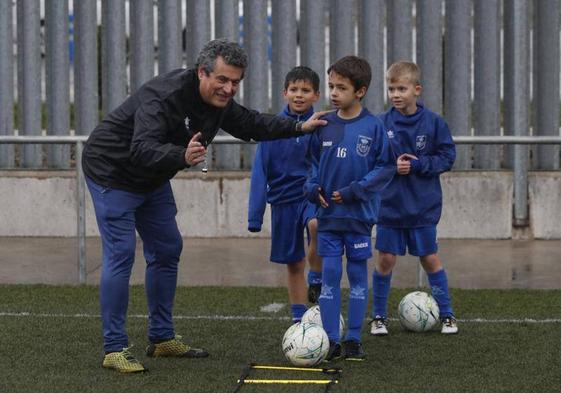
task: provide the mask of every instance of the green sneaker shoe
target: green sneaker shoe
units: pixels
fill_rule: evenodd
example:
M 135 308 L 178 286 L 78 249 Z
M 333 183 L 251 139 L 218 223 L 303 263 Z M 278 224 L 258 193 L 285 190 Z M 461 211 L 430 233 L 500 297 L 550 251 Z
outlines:
M 129 352 L 129 348 L 123 348 L 123 350 L 119 352 L 113 352 L 105 354 L 104 359 L 103 357 L 102 367 L 115 370 L 122 373 L 136 373 L 149 371 Z
M 176 335 L 173 339 L 158 343 L 151 343 L 146 350 L 146 355 L 150 357 L 174 357 L 197 358 L 204 358 L 209 356 L 209 354 L 205 349 L 193 348 L 181 341 L 182 337 L 180 335 Z

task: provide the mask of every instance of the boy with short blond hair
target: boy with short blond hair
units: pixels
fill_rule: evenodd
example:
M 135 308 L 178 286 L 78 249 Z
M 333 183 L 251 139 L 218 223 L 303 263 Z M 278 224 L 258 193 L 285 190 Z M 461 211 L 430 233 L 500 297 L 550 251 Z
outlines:
M 391 65 L 387 71 L 388 98 L 392 105 L 391 109 L 379 116 L 384 124 L 392 149 L 397 168 L 397 174 L 382 194 L 382 203 L 378 222 L 375 248 L 379 251 L 373 275 L 373 301 L 371 334 L 377 336 L 388 335 L 387 303 L 390 287 L 392 271 L 397 261 L 396 255 L 404 255 L 407 247 L 409 254 L 420 257 L 420 262 L 427 274 L 432 294 L 439 306 L 443 334 L 456 334 L 458 329 L 451 303 L 446 273 L 437 254 L 437 236 L 436 227 L 440 219 L 442 207 L 442 194 L 439 175 L 451 169 L 455 159 L 455 147 L 448 126 L 442 117 L 424 107 L 418 100 L 422 90 L 420 79 L 420 71 L 416 63 L 401 61 Z
M 388 166 L 391 159 L 388 140 L 382 123 L 360 104 L 370 84 L 371 70 L 367 60 L 354 56 L 345 56 L 328 68 L 330 99 L 336 110 L 324 117 L 329 123 L 313 133 L 310 145 L 310 156 L 313 166 L 305 188 L 309 200 L 319 205 L 318 216 L 318 254 L 323 258 L 322 289 L 319 300 L 322 323 L 330 341 L 330 347 L 326 360 L 331 361 L 343 356 L 347 360 L 360 361 L 366 359 L 361 343 L 361 331 L 368 300 L 368 284 L 367 259 L 371 257 L 371 230 L 377 219 L 380 202 L 380 192 L 393 176 L 396 169 Z M 350 287 L 348 309 L 347 332 L 342 343 L 339 331 L 339 320 L 341 305 L 342 256 L 345 252 L 347 260 L 346 269 Z
M 321 287 L 321 261 L 316 252 L 316 233 L 315 206 L 304 199 L 303 186 L 306 180 L 309 166 L 306 157 L 310 135 L 295 138 L 263 142 L 258 144 L 252 170 L 248 215 L 248 230 L 252 232 L 260 232 L 267 202 L 271 205 L 271 250 L 270 261 L 287 265 L 287 284 L 292 317 L 293 322 L 299 322 L 307 308 L 306 300 L 316 303 Z M 297 66 L 286 74 L 283 94 L 287 104 L 280 115 L 300 121 L 307 120 L 314 112 L 313 106 L 319 97 L 319 75 L 307 66 Z M 310 267 L 308 275 L 308 297 L 306 293 L 304 229 L 308 232 L 308 259 Z

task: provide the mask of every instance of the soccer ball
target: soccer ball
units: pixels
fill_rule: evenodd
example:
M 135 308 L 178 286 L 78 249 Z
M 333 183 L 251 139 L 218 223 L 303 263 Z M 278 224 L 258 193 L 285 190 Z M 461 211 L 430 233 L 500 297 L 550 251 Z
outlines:
M 302 317 L 302 322 L 309 322 L 317 324 L 323 327 L 322 323 L 319 305 L 315 305 L 307 310 Z M 345 325 L 344 318 L 340 314 L 340 337 L 344 337 L 343 336 Z
M 416 332 L 422 332 L 429 331 L 439 323 L 439 308 L 434 298 L 430 295 L 421 291 L 416 291 L 408 294 L 403 298 L 399 304 L 398 309 L 399 320 L 401 324 L 405 329 Z
M 282 349 L 287 359 L 293 364 L 297 366 L 312 366 L 316 365 L 324 360 L 329 350 L 329 340 L 326 333 L 321 326 L 313 323 L 297 323 L 288 328 L 284 336 L 282 342 Z

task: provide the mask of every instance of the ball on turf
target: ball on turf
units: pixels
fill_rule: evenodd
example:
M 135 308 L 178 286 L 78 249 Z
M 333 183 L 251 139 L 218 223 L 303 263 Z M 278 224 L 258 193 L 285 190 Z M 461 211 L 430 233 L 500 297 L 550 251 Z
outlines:
M 302 317 L 302 322 L 306 322 L 313 323 L 317 324 L 323 327 L 322 323 L 320 310 L 319 305 L 315 305 L 307 310 Z M 344 318 L 340 314 L 340 338 L 344 337 L 343 336 L 345 325 Z
M 326 333 L 321 326 L 313 323 L 297 323 L 288 328 L 284 336 L 282 342 L 282 349 L 285 356 L 293 365 L 300 366 L 313 366 L 318 364 L 324 360 L 327 355 L 329 348 L 329 340 Z
M 415 332 L 423 332 L 428 331 L 435 327 L 439 322 L 439 308 L 434 298 L 430 295 L 421 291 L 416 291 L 408 294 L 403 298 L 399 304 L 398 309 L 399 320 L 402 326 L 406 329 Z

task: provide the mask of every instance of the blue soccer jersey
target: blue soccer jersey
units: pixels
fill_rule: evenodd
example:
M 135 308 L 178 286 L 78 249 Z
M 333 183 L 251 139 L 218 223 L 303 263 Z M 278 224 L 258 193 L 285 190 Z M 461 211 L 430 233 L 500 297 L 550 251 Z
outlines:
M 456 156 L 454 144 L 448 126 L 442 117 L 418 104 L 418 109 L 414 115 L 404 115 L 393 108 L 379 116 L 383 123 L 386 130 L 393 154 L 393 163 L 401 154 L 408 153 L 416 156 L 418 160 L 411 160 L 411 172 L 407 175 L 396 175 L 391 182 L 384 190 L 382 194 L 381 208 L 378 223 L 383 226 L 405 228 L 412 228 L 436 225 L 440 219 L 442 207 L 442 194 L 439 174 L 451 170 Z
M 320 186 L 329 206 L 318 210 L 318 231 L 344 231 L 370 235 L 373 226 L 377 220 L 380 203 L 380 192 L 389 182 L 395 174 L 395 165 L 393 165 L 388 140 L 381 121 L 370 113 L 367 109 L 363 109 L 358 117 L 351 119 L 342 119 L 334 111 L 324 117 L 329 123 L 325 126 L 320 128 L 312 135 L 309 154 L 312 164 L 312 170 L 305 187 L 305 193 L 310 201 L 318 204 L 318 189 Z M 339 191 L 343 199 L 343 204 L 337 204 L 330 200 L 333 191 Z

